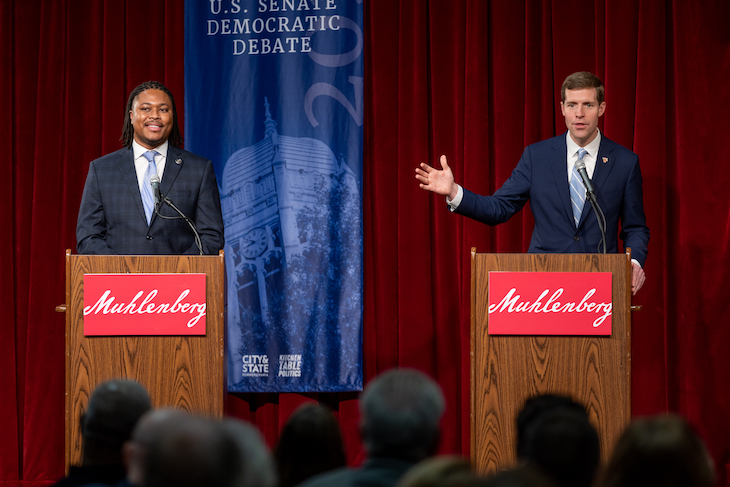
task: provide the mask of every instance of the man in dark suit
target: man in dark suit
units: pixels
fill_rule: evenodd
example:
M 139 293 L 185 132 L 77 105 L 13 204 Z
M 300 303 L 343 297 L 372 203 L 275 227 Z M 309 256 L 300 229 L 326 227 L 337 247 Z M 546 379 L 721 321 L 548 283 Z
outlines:
M 568 130 L 566 134 L 528 146 L 509 179 L 491 196 L 476 195 L 456 184 L 445 156 L 441 156 L 442 171 L 423 163 L 415 170 L 421 188 L 446 196 L 450 210 L 490 225 L 505 222 L 521 209 L 529 198 L 535 221 L 529 252 L 546 253 L 591 253 L 600 251 L 601 234 L 595 213 L 585 198 L 585 189 L 577 172 L 573 177 L 573 171 L 579 159 L 585 163 L 588 176 L 592 178 L 598 204 L 606 218 L 606 252 L 618 252 L 619 221 L 621 225 L 620 235 L 625 247 L 632 248 L 632 290 L 635 295 L 645 281 L 643 266 L 646 258 L 649 233 L 643 208 L 642 178 L 637 155 L 603 136 L 598 128 L 598 120 L 605 112 L 604 89 L 601 80 L 591 73 L 579 72 L 567 77 L 561 89 L 561 108 Z
M 173 94 L 160 82 L 150 81 L 140 85 L 131 92 L 127 104 L 122 139 L 124 148 L 91 162 L 80 207 L 77 228 L 77 249 L 80 254 L 215 254 L 224 246 L 223 226 L 218 189 L 211 161 L 183 150 Z M 151 180 L 160 179 L 159 192 L 175 205 L 190 221 L 185 220 L 167 204 L 155 204 Z M 200 238 L 200 250 L 190 224 L 195 226 Z

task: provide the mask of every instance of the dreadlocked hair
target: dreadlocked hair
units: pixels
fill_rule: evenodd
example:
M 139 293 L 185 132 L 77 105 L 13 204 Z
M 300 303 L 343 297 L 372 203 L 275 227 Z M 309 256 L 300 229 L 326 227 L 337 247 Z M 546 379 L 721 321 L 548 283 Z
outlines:
M 134 136 L 134 131 L 129 114 L 138 95 L 144 91 L 152 89 L 163 91 L 170 99 L 172 104 L 173 124 L 168 140 L 171 145 L 179 148 L 183 148 L 183 139 L 179 129 L 176 107 L 174 97 L 168 88 L 158 81 L 148 81 L 139 85 L 133 89 L 129 96 L 124 114 L 123 131 L 120 140 L 125 148 L 131 147 Z

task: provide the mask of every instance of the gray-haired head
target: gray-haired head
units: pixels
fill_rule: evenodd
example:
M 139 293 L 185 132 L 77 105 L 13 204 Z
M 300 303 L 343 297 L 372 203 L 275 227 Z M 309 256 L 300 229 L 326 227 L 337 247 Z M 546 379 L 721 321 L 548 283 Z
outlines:
M 445 402 L 439 385 L 423 373 L 412 369 L 393 369 L 382 374 L 371 381 L 366 387 L 361 399 L 362 423 L 362 433 L 365 447 L 371 457 L 397 458 L 413 461 L 418 461 L 435 453 L 440 435 L 440 421 L 445 409 Z

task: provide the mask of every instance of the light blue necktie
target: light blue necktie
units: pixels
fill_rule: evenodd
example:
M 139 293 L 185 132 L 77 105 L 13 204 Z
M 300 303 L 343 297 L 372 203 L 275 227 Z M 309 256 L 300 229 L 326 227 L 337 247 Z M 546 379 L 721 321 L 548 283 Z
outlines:
M 151 185 L 150 180 L 157 172 L 154 156 L 158 154 L 156 151 L 149 150 L 142 155 L 148 160 L 149 164 L 147 169 L 143 178 L 141 194 L 148 225 L 150 224 L 154 208 L 154 198 Z
M 580 221 L 582 212 L 585 202 L 586 190 L 575 164 L 573 168 L 570 181 L 570 191 L 573 214 L 576 228 L 577 228 Z M 578 161 L 582 161 L 587 152 L 583 147 L 578 150 Z

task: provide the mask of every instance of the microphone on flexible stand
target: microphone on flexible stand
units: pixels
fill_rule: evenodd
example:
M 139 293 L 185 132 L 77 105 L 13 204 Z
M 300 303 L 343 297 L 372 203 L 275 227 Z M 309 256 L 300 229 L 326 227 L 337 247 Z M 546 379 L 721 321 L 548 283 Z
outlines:
M 159 176 L 155 174 L 149 179 L 153 190 L 155 206 L 155 212 L 159 217 L 167 219 L 182 218 L 191 228 L 194 234 L 196 246 L 198 247 L 200 255 L 203 255 L 202 243 L 198 232 L 193 221 L 188 218 L 182 211 L 178 209 L 168 197 L 162 195 L 160 189 L 160 180 Z M 159 209 L 161 202 L 165 203 L 181 216 L 178 217 L 167 217 L 160 214 Z M 150 234 L 148 230 L 148 239 Z
M 583 184 L 586 189 L 586 197 L 594 210 L 599 228 L 602 236 L 598 248 L 599 253 L 601 253 L 601 247 L 603 247 L 602 253 L 607 253 L 606 234 L 605 236 L 606 226 L 606 219 L 597 201 L 593 184 L 587 173 L 585 162 L 580 158 L 575 164 L 575 168 L 581 177 Z
M 161 199 L 161 195 L 159 187 L 160 179 L 158 175 L 154 174 L 150 179 L 150 184 L 153 190 L 154 200 L 154 206 L 153 217 L 155 213 L 160 216 L 159 212 L 159 208 Z M 151 226 L 148 226 L 146 238 L 149 240 L 153 239 L 150 235 Z
M 177 208 L 171 200 L 167 196 L 162 196 L 161 199 L 170 207 L 181 216 L 179 217 L 172 217 L 173 218 L 182 218 L 189 226 L 193 232 L 195 239 L 195 243 L 199 250 L 199 255 L 204 255 L 202 247 L 202 243 L 198 232 L 193 221 L 184 214 L 181 210 Z M 164 217 L 158 213 L 160 217 L 168 219 L 171 217 Z

